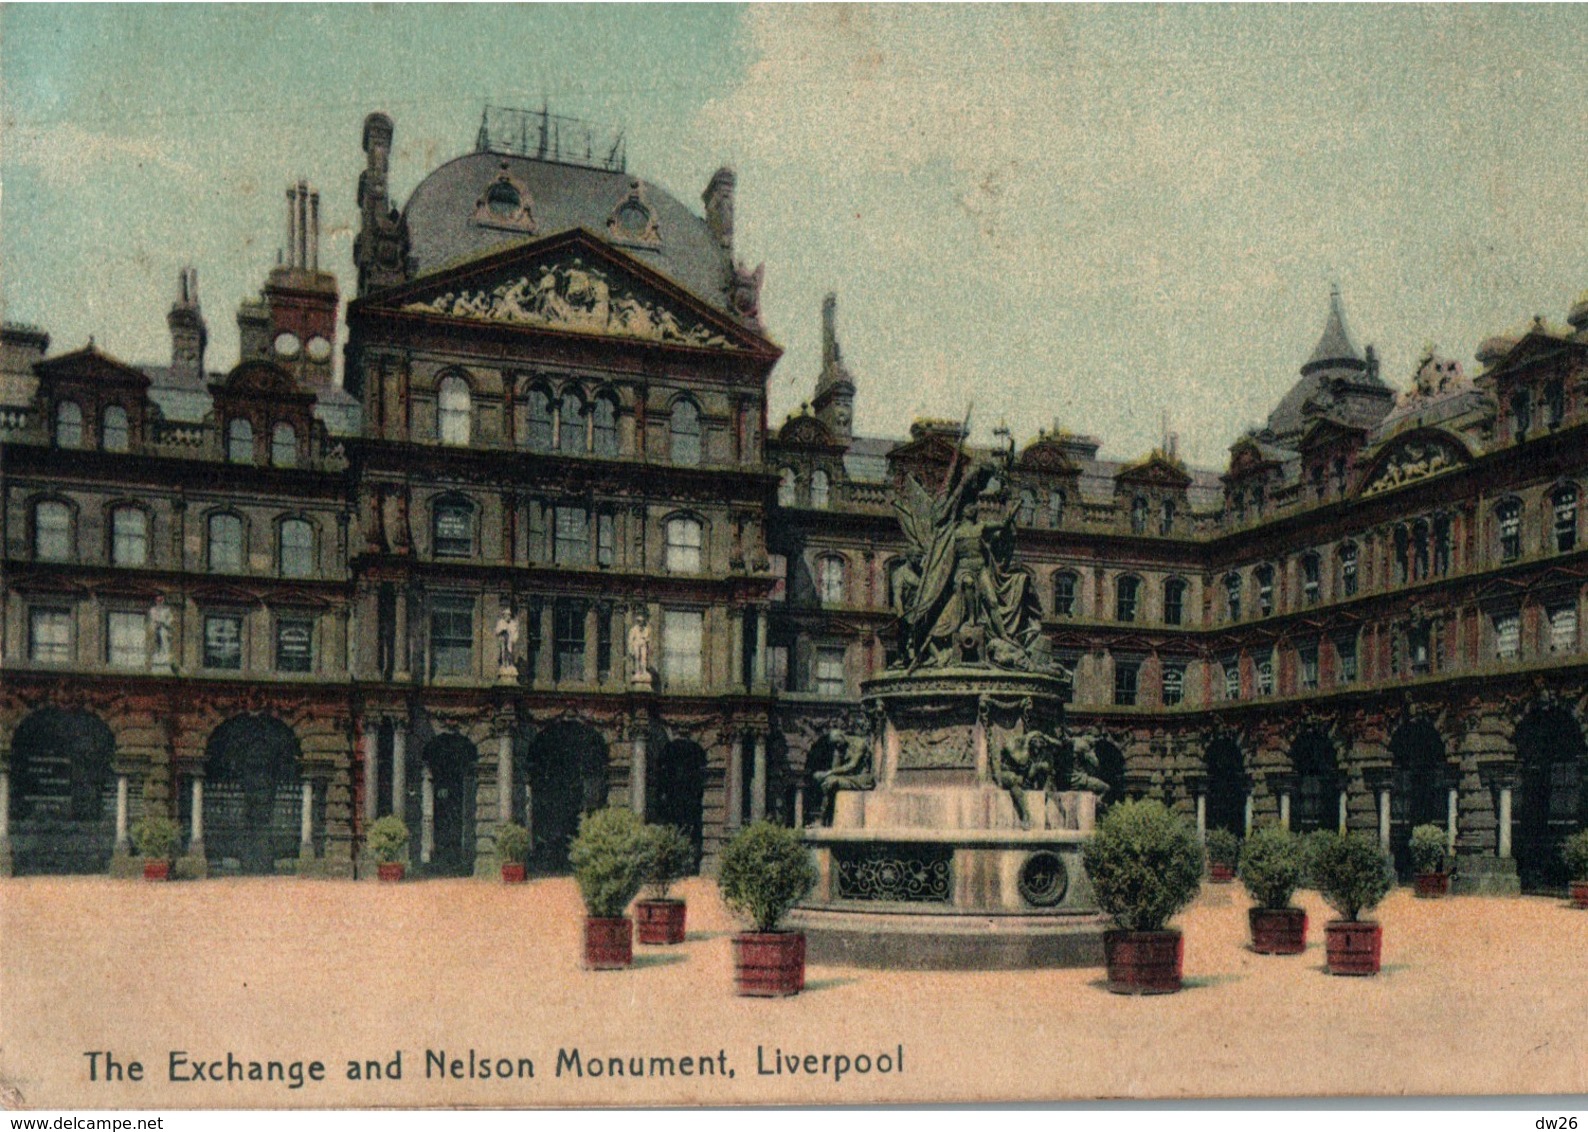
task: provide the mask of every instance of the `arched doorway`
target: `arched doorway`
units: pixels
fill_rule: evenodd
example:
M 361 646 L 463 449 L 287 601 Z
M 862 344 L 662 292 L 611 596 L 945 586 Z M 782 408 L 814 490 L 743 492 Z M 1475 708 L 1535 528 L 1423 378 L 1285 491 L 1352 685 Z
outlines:
M 45 708 L 25 718 L 12 739 L 9 814 L 13 869 L 18 874 L 77 874 L 106 872 L 114 849 L 115 815 L 114 737 L 107 725 L 92 713 Z
M 1108 787 L 1099 799 L 1099 816 L 1114 804 L 1126 798 L 1126 761 L 1122 749 L 1111 740 L 1101 739 L 1094 746 L 1098 761 L 1098 776 Z
M 1513 813 L 1513 853 L 1523 889 L 1564 889 L 1568 880 L 1560 851 L 1562 839 L 1588 825 L 1588 750 L 1580 725 L 1570 712 L 1556 706 L 1531 710 L 1516 730 L 1515 741 L 1520 777 Z
M 1295 777 L 1296 787 L 1291 816 L 1291 828 L 1299 833 L 1338 829 L 1340 784 L 1336 752 L 1332 741 L 1324 731 L 1314 728 L 1301 732 L 1290 750 L 1290 757 Z
M 432 842 L 427 871 L 433 874 L 465 876 L 473 873 L 475 853 L 476 778 L 477 751 L 473 743 L 461 735 L 448 732 L 432 738 L 423 749 L 423 768 L 428 775 L 433 804 L 431 832 Z
M 1391 739 L 1390 752 L 1392 763 L 1391 799 L 1391 848 L 1397 873 L 1404 877 L 1410 877 L 1409 845 L 1411 830 L 1419 825 L 1432 823 L 1445 828 L 1448 815 L 1449 769 L 1444 740 L 1431 722 L 1418 720 L 1401 725 Z
M 532 834 L 531 869 L 540 874 L 568 871 L 568 845 L 577 831 L 580 815 L 602 808 L 607 804 L 608 781 L 608 746 L 598 731 L 584 723 L 556 723 L 542 730 L 529 746 L 526 771 L 529 790 L 529 827 Z
M 210 872 L 250 875 L 272 875 L 278 860 L 298 858 L 303 800 L 300 783 L 300 745 L 290 726 L 266 714 L 236 717 L 216 728 L 207 746 L 203 792 L 203 833 Z M 181 791 L 184 825 L 191 820 L 191 791 Z
M 697 743 L 679 738 L 662 746 L 650 770 L 647 785 L 647 817 L 650 822 L 677 826 L 686 833 L 694 847 L 697 867 L 702 853 L 704 828 L 703 805 L 707 760 L 706 753 Z
M 1208 829 L 1224 829 L 1240 838 L 1245 836 L 1245 818 L 1248 789 L 1243 757 L 1237 743 L 1229 736 L 1221 736 L 1209 744 L 1205 753 L 1207 799 L 1206 806 L 1206 825 Z

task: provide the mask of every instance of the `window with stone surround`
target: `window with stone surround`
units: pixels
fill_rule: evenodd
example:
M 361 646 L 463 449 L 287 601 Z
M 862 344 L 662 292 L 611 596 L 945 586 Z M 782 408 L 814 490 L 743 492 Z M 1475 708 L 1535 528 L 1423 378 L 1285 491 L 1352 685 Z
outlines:
M 1077 605 L 1078 575 L 1071 571 L 1059 571 L 1053 577 L 1053 611 L 1055 617 L 1071 617 L 1077 614 Z
M 1359 586 L 1358 561 L 1358 549 L 1355 543 L 1347 542 L 1340 546 L 1338 553 L 1341 573 L 1341 591 L 1343 596 L 1349 597 L 1357 594 Z
M 814 660 L 814 672 L 813 689 L 817 695 L 838 698 L 845 696 L 847 690 L 844 666 L 845 649 L 841 646 L 822 646 L 817 649 Z
M 1451 569 L 1453 557 L 1453 544 L 1452 523 L 1449 515 L 1441 512 L 1436 514 L 1433 519 L 1433 570 L 1436 576 L 1446 576 Z
M 275 645 L 275 667 L 278 672 L 289 673 L 307 673 L 312 671 L 312 653 L 313 621 L 311 617 L 284 616 L 277 618 Z
M 669 574 L 699 574 L 702 568 L 702 523 L 693 517 L 682 516 L 668 519 L 665 564 Z
M 148 658 L 148 630 L 146 613 L 141 611 L 113 610 L 106 613 L 106 660 L 111 667 L 134 669 L 147 667 Z
M 1138 611 L 1141 580 L 1133 575 L 1122 575 L 1116 579 L 1116 620 L 1122 622 L 1134 622 Z
M 700 410 L 691 400 L 679 399 L 672 408 L 670 427 L 670 457 L 673 464 L 681 466 L 699 466 L 702 461 Z
M 1321 598 L 1321 562 L 1317 553 L 1306 553 L 1301 560 L 1302 594 L 1304 604 L 1308 606 L 1317 605 Z
M 1160 506 L 1159 534 L 1165 536 L 1170 535 L 1173 531 L 1177 510 L 1175 501 L 1170 499 L 1163 499 Z
M 1260 616 L 1270 616 L 1275 610 L 1274 591 L 1274 567 L 1265 564 L 1257 568 L 1253 573 L 1257 588 L 1257 603 Z
M 101 446 L 104 451 L 120 453 L 128 451 L 130 447 L 130 425 L 127 410 L 119 405 L 112 405 L 105 408 L 101 420 Z
M 1018 495 L 1017 525 L 1024 527 L 1034 527 L 1036 523 L 1037 508 L 1035 494 L 1028 489 L 1022 489 Z
M 552 448 L 553 438 L 553 417 L 549 392 L 543 386 L 534 386 L 526 391 L 524 399 L 523 424 L 519 440 L 522 445 L 534 451 L 545 452 Z
M 75 401 L 62 401 L 57 405 L 55 417 L 54 438 L 56 447 L 68 449 L 80 448 L 83 444 L 83 419 L 82 410 Z
M 600 394 L 592 401 L 590 410 L 592 451 L 597 457 L 614 458 L 619 455 L 619 442 L 616 403 L 610 395 Z
M 560 505 L 554 508 L 553 549 L 553 563 L 562 566 L 586 567 L 590 565 L 590 543 L 589 514 L 583 507 Z
M 585 670 L 587 602 L 580 599 L 558 599 L 553 606 L 554 661 L 554 679 L 560 682 L 584 680 Z
M 1571 484 L 1559 488 L 1553 493 L 1551 500 L 1553 511 L 1553 536 L 1554 548 L 1557 553 L 1564 553 L 1574 550 L 1577 542 L 1577 509 L 1578 495 L 1576 487 Z
M 565 455 L 584 455 L 587 451 L 585 406 L 578 392 L 573 389 L 565 389 L 560 399 L 558 419 L 558 448 Z
M 472 396 L 468 381 L 454 373 L 443 378 L 438 388 L 437 402 L 438 408 L 438 435 L 442 445 L 467 446 L 472 439 Z
M 1114 696 L 1113 701 L 1116 705 L 1127 706 L 1136 704 L 1137 700 L 1140 663 L 1136 661 L 1116 660 L 1114 667 Z
M 780 473 L 777 497 L 777 502 L 780 507 L 791 508 L 797 506 L 797 474 L 792 468 L 783 468 Z
M 1238 700 L 1241 696 L 1241 685 L 1240 664 L 1238 658 L 1231 658 L 1223 659 L 1222 666 L 1224 681 L 1224 697 L 1228 700 Z
M 236 671 L 242 668 L 244 619 L 239 613 L 212 613 L 204 616 L 202 662 L 206 669 Z
M 222 573 L 240 573 L 244 568 L 244 526 L 240 516 L 229 513 L 212 514 L 208 520 L 208 567 L 211 572 Z
M 1260 657 L 1255 663 L 1256 694 L 1260 696 L 1272 695 L 1275 687 L 1274 680 L 1274 662 L 1271 654 Z
M 1185 681 L 1185 668 L 1181 665 L 1166 664 L 1163 669 L 1161 698 L 1164 706 L 1174 706 L 1183 702 Z
M 226 449 L 228 462 L 239 464 L 252 464 L 254 460 L 254 440 L 252 423 L 246 418 L 235 418 L 228 423 Z
M 296 431 L 289 423 L 279 422 L 273 427 L 271 439 L 271 462 L 273 466 L 281 468 L 294 468 L 297 464 L 298 451 Z
M 1132 534 L 1142 534 L 1146 532 L 1148 517 L 1148 503 L 1145 497 L 1137 496 L 1132 501 L 1130 509 L 1130 526 Z
M 691 687 L 700 685 L 702 681 L 703 631 L 703 612 L 696 610 L 664 610 L 662 672 L 668 687 Z
M 1495 642 L 1495 654 L 1498 659 L 1505 660 L 1517 659 L 1520 654 L 1520 612 L 1510 611 L 1493 615 L 1493 622 Z
M 1339 636 L 1334 641 L 1337 659 L 1336 684 L 1352 684 L 1358 679 L 1357 638 L 1355 634 Z
M 147 564 L 148 538 L 148 513 L 141 508 L 134 506 L 120 506 L 112 510 L 111 517 L 111 561 L 113 565 L 125 567 L 141 567 Z
M 835 555 L 825 555 L 818 559 L 818 595 L 821 605 L 840 606 L 844 604 L 846 599 L 846 572 L 844 559 Z
M 429 644 L 431 677 L 469 676 L 473 669 L 472 661 L 474 638 L 474 600 L 470 597 L 437 595 L 431 599 Z
M 278 559 L 281 576 L 291 578 L 310 578 L 315 574 L 313 528 L 309 522 L 300 518 L 288 518 L 281 522 L 278 533 Z
M 1514 561 L 1521 556 L 1521 524 L 1522 506 L 1519 500 L 1513 498 L 1502 501 L 1496 508 L 1495 512 L 1498 530 L 1500 559 L 1504 562 Z
M 1066 496 L 1062 490 L 1053 490 L 1048 496 L 1048 513 L 1049 525 L 1054 528 L 1062 526 L 1065 514 Z
M 35 504 L 33 513 L 34 521 L 34 559 L 41 561 L 69 561 L 74 557 L 73 516 L 71 507 L 65 502 L 57 500 L 43 500 Z
M 1242 580 L 1239 574 L 1231 572 L 1224 577 L 1223 582 L 1226 598 L 1227 619 L 1231 621 L 1240 621 L 1242 611 Z
M 830 478 L 825 471 L 818 469 L 812 473 L 811 482 L 811 508 L 824 509 L 829 508 L 831 499 Z
M 474 507 L 469 501 L 459 498 L 444 498 L 435 503 L 433 511 L 433 552 L 436 557 L 455 558 L 473 557 L 474 551 Z
M 1319 683 L 1319 672 L 1318 649 L 1316 645 L 1305 645 L 1298 648 L 1299 674 L 1300 687 L 1305 690 L 1312 690 L 1317 688 Z
M 1181 625 L 1184 618 L 1184 603 L 1187 585 L 1183 579 L 1169 578 L 1163 584 L 1163 622 L 1169 625 Z
M 29 657 L 34 663 L 49 664 L 66 664 L 73 662 L 73 616 L 70 607 L 38 606 L 29 609 Z
M 610 510 L 600 510 L 597 515 L 597 566 L 604 568 L 612 568 L 616 562 L 615 516 Z
M 1562 605 L 1550 609 L 1547 614 L 1549 633 L 1549 650 L 1554 653 L 1571 653 L 1577 650 L 1578 611 L 1574 605 Z

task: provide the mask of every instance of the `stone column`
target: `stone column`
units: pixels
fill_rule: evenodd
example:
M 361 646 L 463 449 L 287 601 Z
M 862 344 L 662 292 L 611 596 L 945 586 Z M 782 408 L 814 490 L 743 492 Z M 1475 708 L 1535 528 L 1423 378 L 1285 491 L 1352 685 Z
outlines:
M 802 784 L 796 788 L 794 796 L 794 828 L 803 830 L 805 823 L 806 787 Z
M 541 686 L 548 686 L 554 681 L 554 658 L 556 650 L 553 604 L 552 600 L 546 600 L 541 603 L 540 614 L 540 648 L 537 652 L 534 679 Z
M 300 859 L 313 859 L 314 855 L 313 838 L 314 834 L 313 817 L 314 788 L 312 780 L 306 779 L 302 782 L 300 824 Z
M 400 725 L 393 729 L 392 770 L 392 813 L 406 824 L 406 732 Z
M 130 847 L 128 829 L 129 791 L 129 782 L 127 774 L 118 774 L 117 779 L 116 811 L 115 816 L 116 821 L 114 850 L 116 854 L 128 854 Z M 0 804 L 8 808 L 8 799 L 0 796 Z M 0 839 L 4 836 L 3 829 L 0 829 Z M 0 795 L 5 794 L 4 790 L 0 788 Z
M 754 653 L 754 684 L 759 687 L 767 684 L 768 676 L 767 652 L 768 648 L 768 612 L 763 606 L 757 613 L 756 641 Z
M 428 864 L 431 860 L 434 850 L 434 787 L 431 767 L 427 763 L 423 768 L 421 804 L 421 863 Z
M 500 823 L 505 824 L 512 821 L 512 805 L 511 796 L 513 773 L 513 752 L 512 737 L 510 733 L 503 733 L 498 739 L 497 783 L 498 787 L 498 818 Z
M 599 612 L 593 603 L 586 608 L 584 627 L 584 664 L 583 679 L 586 684 L 594 686 L 598 681 L 597 659 L 598 645 L 598 622 Z M 618 643 L 613 642 L 615 648 Z
M 758 822 L 765 819 L 767 806 L 767 762 L 766 739 L 765 734 L 757 733 L 753 741 L 753 770 L 751 782 L 751 822 Z
M 735 690 L 743 689 L 743 621 L 742 614 L 735 610 L 729 612 L 728 625 L 730 686 Z
M 1288 790 L 1280 793 L 1280 826 L 1289 831 L 1291 823 L 1291 794 Z
M 743 739 L 742 735 L 734 738 L 729 748 L 725 779 L 725 825 L 728 830 L 736 830 L 741 824 L 743 808 L 741 791 Z
M 374 821 L 378 813 L 378 731 L 373 735 L 366 731 L 361 735 L 362 757 L 365 779 L 363 818 L 366 825 Z
M 647 808 L 647 790 L 648 758 L 647 737 L 643 728 L 637 728 L 632 743 L 632 762 L 630 778 L 631 796 L 631 809 L 644 822 Z
M 1391 836 L 1391 790 L 1387 787 L 1382 787 L 1379 792 L 1379 836 L 1381 848 L 1387 852 L 1390 848 Z
M 1458 788 L 1453 787 L 1448 790 L 1447 817 L 1447 853 L 1453 858 L 1456 849 L 1459 796 Z
M 204 855 L 203 834 L 203 776 L 195 773 L 191 778 L 190 844 L 188 854 L 195 857 Z
M 1509 785 L 1500 789 L 1498 824 L 1498 839 L 1497 856 L 1503 859 L 1511 858 L 1512 848 L 1512 805 L 1513 789 Z
M 1252 831 L 1254 822 L 1254 810 L 1255 798 L 1248 792 L 1245 799 L 1244 824 L 1244 835 L 1249 837 Z
M 1338 805 L 1338 821 L 1337 828 L 1340 833 L 1346 832 L 1348 825 L 1348 792 L 1343 789 L 1339 792 Z
M 408 622 L 409 618 L 409 598 L 405 587 L 399 587 L 395 599 L 395 619 L 393 646 L 393 671 L 395 680 L 406 681 L 410 676 L 410 647 Z
M 1205 842 L 1207 830 L 1206 819 L 1206 793 L 1199 791 L 1196 796 L 1196 828 L 1198 840 Z

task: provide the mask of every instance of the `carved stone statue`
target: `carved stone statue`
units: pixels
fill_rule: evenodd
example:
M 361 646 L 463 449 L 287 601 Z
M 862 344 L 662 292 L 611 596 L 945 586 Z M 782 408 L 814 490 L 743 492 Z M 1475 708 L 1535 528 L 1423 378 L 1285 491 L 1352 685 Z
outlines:
M 520 633 L 517 616 L 510 607 L 504 607 L 493 629 L 498 643 L 498 676 L 511 678 L 517 676 L 516 657 L 516 647 Z
M 934 498 L 911 476 L 895 504 L 910 549 L 895 575 L 896 610 L 901 623 L 898 667 L 911 671 L 964 665 L 1022 671 L 1039 668 L 1037 645 L 1041 636 L 1040 608 L 1029 576 L 1013 567 L 1016 505 L 1008 499 L 1007 476 L 984 464 L 961 472 L 956 464 L 942 493 Z
M 650 651 L 651 645 L 650 630 L 647 611 L 643 607 L 637 609 L 627 635 L 627 646 L 629 658 L 631 684 L 638 687 L 650 688 L 652 681 L 650 662 Z
M 1008 792 L 1022 827 L 1029 828 L 1030 818 L 1026 796 L 1028 790 L 1047 790 L 1052 784 L 1055 772 L 1054 756 L 1059 747 L 1058 741 L 1040 731 L 1032 730 L 1002 746 L 992 768 L 994 782 Z
M 872 738 L 862 731 L 848 731 L 835 725 L 828 730 L 825 738 L 836 753 L 830 768 L 812 775 L 822 791 L 822 821 L 824 825 L 832 825 L 835 795 L 840 790 L 871 790 L 876 784 L 872 760 Z
M 153 641 L 153 646 L 150 661 L 153 670 L 169 672 L 172 668 L 172 657 L 171 653 L 174 631 L 174 617 L 172 609 L 166 604 L 163 595 L 156 595 L 147 615 Z
M 1075 736 L 1064 741 L 1063 746 L 1069 749 L 1067 789 L 1073 791 L 1090 791 L 1101 796 L 1108 792 L 1109 785 L 1099 777 L 1101 770 L 1100 762 L 1096 749 L 1096 740 L 1088 736 Z

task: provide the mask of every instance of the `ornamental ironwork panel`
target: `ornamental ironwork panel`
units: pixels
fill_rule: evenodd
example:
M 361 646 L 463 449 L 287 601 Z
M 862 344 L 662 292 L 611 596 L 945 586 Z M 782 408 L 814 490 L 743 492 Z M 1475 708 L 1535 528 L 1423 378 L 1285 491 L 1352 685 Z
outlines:
M 869 845 L 834 848 L 833 857 L 837 870 L 837 895 L 842 899 L 894 902 L 929 903 L 947 903 L 951 901 L 951 847 L 924 845 Z

